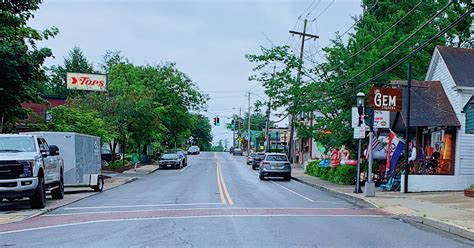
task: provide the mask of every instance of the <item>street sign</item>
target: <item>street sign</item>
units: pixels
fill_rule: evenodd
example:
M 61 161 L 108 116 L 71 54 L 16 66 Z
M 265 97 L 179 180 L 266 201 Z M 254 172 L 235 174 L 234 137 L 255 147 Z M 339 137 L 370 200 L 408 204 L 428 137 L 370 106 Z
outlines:
M 402 89 L 388 88 L 372 87 L 369 93 L 369 97 L 368 106 L 373 106 L 375 110 L 384 110 L 394 112 L 402 112 Z
M 77 73 L 67 72 L 66 77 L 67 89 L 79 90 L 90 91 L 100 91 L 107 92 L 107 75 L 103 74 L 95 74 Z
M 355 128 L 359 126 L 359 117 L 358 108 L 356 107 L 352 107 L 351 122 L 351 127 Z M 363 119 L 362 120 L 363 122 Z
M 361 139 L 365 138 L 366 128 L 366 126 L 365 125 L 361 125 L 359 128 L 359 126 L 354 128 L 353 137 L 355 139 Z

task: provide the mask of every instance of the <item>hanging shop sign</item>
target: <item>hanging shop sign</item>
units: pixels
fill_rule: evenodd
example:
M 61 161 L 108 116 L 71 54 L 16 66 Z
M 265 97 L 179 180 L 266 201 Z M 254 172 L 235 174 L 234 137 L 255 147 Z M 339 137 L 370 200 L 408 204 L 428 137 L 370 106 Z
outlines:
M 369 100 L 368 105 L 373 106 L 375 110 L 382 110 L 394 112 L 402 112 L 402 89 L 371 87 L 369 94 Z

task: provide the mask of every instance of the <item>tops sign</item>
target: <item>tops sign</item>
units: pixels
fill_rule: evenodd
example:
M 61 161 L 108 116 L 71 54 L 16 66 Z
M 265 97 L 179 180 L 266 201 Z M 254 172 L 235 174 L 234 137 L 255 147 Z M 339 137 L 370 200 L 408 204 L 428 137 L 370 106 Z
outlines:
M 368 105 L 373 106 L 375 110 L 382 110 L 394 112 L 402 112 L 402 89 L 383 88 L 374 87 L 370 89 L 369 96 L 369 101 Z
M 95 74 L 75 73 L 67 72 L 67 89 L 81 90 L 90 91 L 100 91 L 107 92 L 107 75 L 103 74 Z

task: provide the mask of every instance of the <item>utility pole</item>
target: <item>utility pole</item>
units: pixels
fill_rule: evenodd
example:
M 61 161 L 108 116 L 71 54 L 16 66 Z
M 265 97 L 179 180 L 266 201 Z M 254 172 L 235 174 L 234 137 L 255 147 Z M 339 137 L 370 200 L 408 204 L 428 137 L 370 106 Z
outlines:
M 241 126 L 241 124 L 242 116 L 241 118 L 242 107 L 239 107 L 239 119 L 238 130 L 242 130 L 241 129 L 243 130 Z M 239 148 L 241 144 L 240 143 L 239 141 Z
M 269 133 L 270 117 L 271 98 L 269 98 L 268 105 L 267 113 L 266 124 L 266 147 L 265 151 L 268 152 L 270 152 L 270 137 Z
M 232 119 L 233 125 L 232 129 L 233 127 L 233 147 L 237 146 L 236 145 L 236 125 L 235 118 L 235 114 L 233 114 Z
M 304 48 L 305 41 L 308 39 L 315 39 L 319 38 L 319 36 L 306 33 L 307 23 L 308 22 L 306 18 L 305 17 L 304 23 L 303 32 L 294 31 L 290 30 L 289 33 L 296 35 L 294 34 L 301 36 L 301 38 L 300 59 L 301 63 L 298 69 L 297 78 L 298 81 L 301 80 L 302 64 L 303 60 Z M 294 117 L 293 115 L 289 115 L 290 123 L 290 137 L 288 149 L 288 157 L 290 158 L 290 162 L 293 162 L 293 158 L 292 154 L 293 150 L 294 122 Z M 297 104 L 293 103 L 293 107 Z
M 408 63 L 407 87 L 406 89 L 407 101 L 407 113 L 405 135 L 405 152 L 404 156 L 405 160 L 404 168 L 403 183 L 403 193 L 408 193 L 408 178 L 410 169 L 409 162 L 409 153 L 410 131 L 410 124 L 411 96 L 412 73 L 411 63 Z
M 247 149 L 247 153 L 250 154 L 251 144 L 251 135 L 250 131 L 251 127 L 251 123 L 250 119 L 251 115 L 250 110 L 251 112 L 250 100 L 250 96 L 251 92 L 249 90 L 248 95 L 248 136 Z

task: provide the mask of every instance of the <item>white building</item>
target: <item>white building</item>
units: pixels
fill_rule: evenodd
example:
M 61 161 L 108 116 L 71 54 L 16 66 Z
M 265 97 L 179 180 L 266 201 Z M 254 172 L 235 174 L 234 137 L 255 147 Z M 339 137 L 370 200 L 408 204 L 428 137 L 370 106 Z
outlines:
M 465 131 L 466 124 L 465 115 L 463 108 L 474 94 L 474 49 L 442 47 L 438 46 L 435 50 L 425 79 L 427 81 L 439 81 L 445 93 L 460 124 L 460 127 L 456 128 L 456 134 L 453 140 L 454 156 L 454 169 L 452 175 L 410 175 L 408 189 L 413 192 L 420 191 L 455 190 L 461 190 L 474 183 L 474 134 L 467 134 Z

